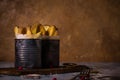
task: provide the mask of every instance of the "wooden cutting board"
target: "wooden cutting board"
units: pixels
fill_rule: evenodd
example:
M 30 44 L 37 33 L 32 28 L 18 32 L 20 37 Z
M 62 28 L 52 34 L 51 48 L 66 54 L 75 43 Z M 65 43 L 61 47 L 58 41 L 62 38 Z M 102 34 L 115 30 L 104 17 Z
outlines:
M 90 72 L 90 68 L 84 65 L 74 65 L 70 66 L 72 65 L 69 65 L 65 66 L 61 66 L 57 68 L 53 68 L 41 69 L 22 69 L 20 70 L 16 68 L 0 68 L 0 74 L 5 75 L 15 75 L 16 76 L 30 74 L 41 74 L 45 75 L 54 74 L 69 73 L 76 72 L 81 72 L 81 74 L 89 74 Z

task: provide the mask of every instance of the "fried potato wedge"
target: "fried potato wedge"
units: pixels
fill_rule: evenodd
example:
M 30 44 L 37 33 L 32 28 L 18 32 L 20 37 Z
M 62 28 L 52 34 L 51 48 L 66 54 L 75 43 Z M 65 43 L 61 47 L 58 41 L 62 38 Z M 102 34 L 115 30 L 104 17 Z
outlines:
M 45 31 L 49 31 L 48 30 L 50 26 L 44 26 Z
M 41 24 L 34 24 L 31 28 L 32 35 L 33 34 L 35 34 L 39 32 L 41 30 L 39 28 Z
M 50 26 L 48 29 L 49 36 L 53 36 L 54 32 L 55 34 L 56 28 L 55 26 L 54 26 Z
M 19 34 L 19 30 L 18 32 L 19 29 L 17 25 L 16 27 L 15 25 L 14 30 L 15 35 Z
M 56 30 L 53 35 L 54 36 L 58 36 L 58 31 Z
M 45 35 L 46 33 L 44 26 L 41 25 L 40 28 L 41 35 Z
M 26 31 L 26 35 L 32 35 L 32 33 L 29 26 L 27 28 L 26 26 L 27 33 Z
M 34 40 L 35 39 L 39 38 L 41 36 L 41 32 L 39 32 L 33 35 Z

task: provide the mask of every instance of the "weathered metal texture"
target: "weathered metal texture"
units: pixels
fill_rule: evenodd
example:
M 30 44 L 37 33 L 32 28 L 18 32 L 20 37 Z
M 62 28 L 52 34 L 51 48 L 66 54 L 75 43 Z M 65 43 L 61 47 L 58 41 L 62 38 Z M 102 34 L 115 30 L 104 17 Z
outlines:
M 59 64 L 60 60 L 59 62 L 60 56 L 59 57 L 60 53 L 60 49 L 59 51 L 60 43 L 59 39 L 41 39 L 41 49 L 42 53 L 41 56 L 41 60 L 42 68 L 49 68 L 58 67 L 59 65 Z
M 51 68 L 58 67 L 59 65 L 59 61 L 60 63 L 59 59 L 60 55 L 59 57 L 59 43 L 60 45 L 59 39 L 15 39 L 15 67 L 18 68 L 20 67 L 25 68 Z
M 41 66 L 41 53 L 40 40 L 38 39 L 15 39 L 15 67 L 18 68 L 20 67 L 25 68 L 40 68 Z

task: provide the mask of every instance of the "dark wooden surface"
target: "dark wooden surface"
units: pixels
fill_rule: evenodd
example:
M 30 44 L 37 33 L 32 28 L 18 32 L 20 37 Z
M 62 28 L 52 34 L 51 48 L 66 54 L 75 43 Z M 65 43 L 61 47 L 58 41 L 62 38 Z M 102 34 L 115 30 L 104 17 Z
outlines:
M 90 71 L 90 74 L 91 80 L 120 80 L 120 63 L 108 63 L 104 62 L 103 64 L 103 62 L 99 63 L 87 63 L 89 62 L 85 63 L 86 62 L 82 63 L 83 62 L 79 63 L 75 63 L 81 65 L 86 65 L 90 67 L 91 68 L 93 69 Z M 40 75 L 42 74 L 38 75 L 40 74 L 36 75 L 40 77 L 41 78 L 36 80 L 52 80 L 52 78 L 57 78 L 57 80 L 69 80 L 75 78 L 78 74 L 79 76 L 79 72 L 74 72 L 76 73 L 72 73 L 56 74 L 51 74 L 51 73 L 48 75 Z M 31 80 L 31 77 L 27 77 L 32 75 L 23 75 L 17 76 L 5 75 L 1 75 L 0 73 L 0 80 Z M 5 62 L 0 62 L 0 72 L 4 69 L 2 68 L 6 69 L 10 67 L 12 67 L 13 70 L 14 64 L 15 63 Z M 32 76 L 34 76 L 33 74 Z M 12 72 L 11 73 L 12 75 Z
M 20 75 L 33 74 L 41 74 L 45 75 L 54 74 L 66 73 L 77 72 L 87 72 L 88 75 L 90 71 L 90 68 L 86 66 L 82 65 L 75 65 L 73 66 L 61 66 L 57 68 L 53 68 L 41 69 L 21 69 L 21 70 L 14 68 L 0 68 L 0 74 L 5 75 L 17 75 L 15 76 Z

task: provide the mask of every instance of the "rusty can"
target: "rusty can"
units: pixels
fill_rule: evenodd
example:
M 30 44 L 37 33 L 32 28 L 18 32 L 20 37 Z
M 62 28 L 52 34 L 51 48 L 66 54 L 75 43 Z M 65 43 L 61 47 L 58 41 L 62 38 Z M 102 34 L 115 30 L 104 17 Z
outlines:
M 15 39 L 15 67 L 18 68 L 20 67 L 28 69 L 31 68 L 41 68 L 41 44 L 40 46 L 41 41 L 40 43 L 41 40 L 37 39 Z

